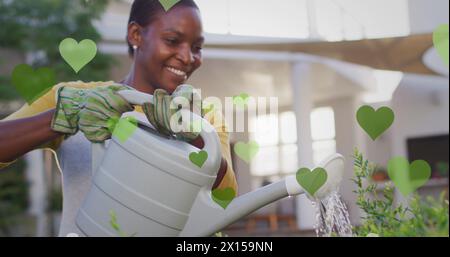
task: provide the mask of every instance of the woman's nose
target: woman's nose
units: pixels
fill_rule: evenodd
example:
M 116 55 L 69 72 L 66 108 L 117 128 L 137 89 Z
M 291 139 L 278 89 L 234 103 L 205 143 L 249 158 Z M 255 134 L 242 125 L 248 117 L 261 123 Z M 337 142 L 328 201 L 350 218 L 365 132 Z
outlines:
M 186 65 L 189 65 L 193 63 L 194 63 L 195 59 L 193 54 L 190 48 L 191 47 L 183 47 L 179 50 L 178 54 L 178 58 Z

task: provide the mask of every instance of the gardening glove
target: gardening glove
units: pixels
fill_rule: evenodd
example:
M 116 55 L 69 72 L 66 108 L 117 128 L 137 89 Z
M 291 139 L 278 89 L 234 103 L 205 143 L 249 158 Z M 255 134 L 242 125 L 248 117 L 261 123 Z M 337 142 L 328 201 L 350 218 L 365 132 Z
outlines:
M 145 114 L 150 123 L 154 126 L 157 131 L 162 134 L 168 136 L 174 136 L 178 139 L 183 141 L 190 142 L 198 137 L 199 131 L 192 129 L 186 131 L 174 132 L 170 124 L 172 117 L 177 120 L 179 124 L 183 122 L 182 117 L 179 111 L 183 106 L 177 106 L 177 108 L 170 108 L 171 103 L 175 97 L 184 97 L 189 102 L 191 111 L 198 113 L 201 111 L 201 100 L 198 94 L 192 86 L 184 84 L 177 87 L 171 96 L 165 89 L 156 89 L 153 94 L 153 103 L 144 103 L 142 107 Z M 192 121 L 184 121 L 188 123 Z
M 57 101 L 56 110 L 51 123 L 51 128 L 55 131 L 63 133 L 69 136 L 74 134 L 81 130 L 89 141 L 94 142 L 102 142 L 107 139 L 111 138 L 113 128 L 124 112 L 133 111 L 135 108 L 115 92 L 122 90 L 135 90 L 125 85 L 118 84 L 114 84 L 109 86 L 101 86 L 90 89 L 82 89 L 64 86 L 58 89 L 57 94 Z

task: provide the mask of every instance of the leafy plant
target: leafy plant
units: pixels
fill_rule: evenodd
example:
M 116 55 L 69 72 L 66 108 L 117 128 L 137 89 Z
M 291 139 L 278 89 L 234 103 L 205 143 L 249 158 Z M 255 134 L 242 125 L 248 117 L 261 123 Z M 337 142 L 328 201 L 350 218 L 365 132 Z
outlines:
M 394 197 L 395 189 L 391 183 L 387 182 L 382 192 L 382 198 L 378 194 L 378 184 L 370 180 L 376 167 L 375 165 L 364 158 L 362 153 L 355 149 L 354 156 L 354 177 L 352 180 L 358 188 L 353 192 L 357 194 L 357 204 L 365 214 L 362 225 L 354 228 L 354 232 L 359 236 L 367 236 L 371 234 L 390 237 L 395 236 L 449 236 L 449 204 L 445 197 L 446 191 L 442 192 L 438 199 L 429 196 L 424 199 L 416 193 L 410 197 L 408 207 L 401 204 L 396 205 Z
M 228 237 L 228 235 L 220 231 L 218 233 L 217 231 L 214 235 L 214 237 Z
M 29 53 L 35 56 L 32 66 L 36 68 L 44 66 L 53 69 L 57 75 L 57 81 L 71 81 L 75 80 L 92 81 L 106 80 L 109 75 L 109 70 L 116 62 L 112 56 L 98 52 L 93 61 L 77 74 L 65 62 L 59 54 L 59 44 L 64 38 L 71 37 L 78 41 L 85 39 L 90 39 L 96 42 L 101 41 L 101 36 L 92 23 L 100 17 L 110 0 L 75 0 L 71 1 L 51 0 L 22 0 L 18 1 L 0 0 L 0 22 L 1 26 L 0 33 L 0 47 L 17 50 L 22 53 Z M 9 76 L 2 76 L 0 80 L 0 99 L 10 100 L 18 97 L 11 83 Z
M 48 211 L 53 212 L 61 212 L 63 208 L 62 204 L 63 202 L 63 197 L 62 188 L 58 187 L 49 192 L 48 197 Z

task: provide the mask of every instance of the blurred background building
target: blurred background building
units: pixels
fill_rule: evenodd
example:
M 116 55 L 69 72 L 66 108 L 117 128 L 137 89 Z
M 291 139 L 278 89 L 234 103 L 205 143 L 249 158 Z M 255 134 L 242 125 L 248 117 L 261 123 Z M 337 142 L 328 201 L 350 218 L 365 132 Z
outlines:
M 411 160 L 426 159 L 433 168 L 432 178 L 419 192 L 425 195 L 437 195 L 443 190 L 448 191 L 448 179 L 449 89 L 448 70 L 433 48 L 432 33 L 440 24 L 449 24 L 449 3 L 445 0 L 257 0 L 196 0 L 202 13 L 206 39 L 203 65 L 188 82 L 202 90 L 202 97 L 215 96 L 221 99 L 245 93 L 255 97 L 278 97 L 279 113 L 249 118 L 249 126 L 256 126 L 256 133 L 238 132 L 231 133 L 231 146 L 240 141 L 256 140 L 260 146 L 259 154 L 248 164 L 233 154 L 233 164 L 238 180 L 240 195 L 295 172 L 301 167 L 312 167 L 328 155 L 338 151 L 347 158 L 346 176 L 341 187 L 343 198 L 348 206 L 352 223 L 359 224 L 361 214 L 355 203 L 354 186 L 350 179 L 353 174 L 352 154 L 356 146 L 367 158 L 379 165 L 380 176 L 376 177 L 382 187 L 386 179 L 385 173 L 388 160 L 394 156 L 405 156 Z M 229 227 L 225 232 L 230 235 L 281 236 L 314 235 L 314 211 L 306 196 L 285 199 L 263 208 Z M 32 217 L 32 229 L 19 229 L 15 233 L 29 233 L 33 235 L 54 235 L 58 225 L 58 211 L 47 211 L 51 199 L 59 199 L 57 194 L 60 178 L 51 154 L 38 150 L 27 154 L 26 178 L 29 183 L 29 212 Z M 126 28 L 132 0 L 108 1 L 103 14 L 93 23 L 101 37 L 99 51 L 116 59 L 104 80 L 120 81 L 127 73 L 131 63 L 125 42 Z M 356 122 L 355 115 L 359 107 L 366 104 L 376 107 L 389 106 L 394 110 L 396 118 L 393 126 L 376 141 L 372 141 Z M 0 46 L 0 60 L 9 60 L 0 64 L 0 74 L 8 75 L 16 64 L 26 62 L 30 55 Z M 0 114 L 4 116 L 18 109 L 22 102 L 14 100 L 0 101 Z M 396 194 L 398 201 L 402 201 L 402 194 Z

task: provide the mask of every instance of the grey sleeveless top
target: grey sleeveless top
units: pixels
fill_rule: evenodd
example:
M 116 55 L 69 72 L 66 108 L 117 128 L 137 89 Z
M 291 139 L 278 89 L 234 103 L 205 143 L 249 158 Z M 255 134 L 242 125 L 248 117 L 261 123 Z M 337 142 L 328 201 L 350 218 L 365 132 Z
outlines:
M 75 221 L 77 213 L 82 204 L 84 199 L 90 188 L 92 180 L 91 163 L 91 142 L 87 140 L 82 132 L 79 132 L 63 141 L 57 151 L 56 150 L 62 173 L 63 206 L 61 225 L 60 225 L 59 236 L 63 237 L 75 233 L 81 236 L 82 234 L 76 226 Z

